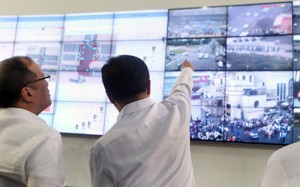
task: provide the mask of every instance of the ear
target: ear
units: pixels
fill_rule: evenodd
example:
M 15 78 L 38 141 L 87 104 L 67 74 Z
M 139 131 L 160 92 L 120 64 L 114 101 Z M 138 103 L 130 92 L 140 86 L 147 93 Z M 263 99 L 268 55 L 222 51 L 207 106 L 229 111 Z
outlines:
M 151 80 L 148 81 L 147 90 L 147 95 L 150 96 L 151 90 Z
M 27 102 L 32 102 L 33 100 L 33 94 L 31 90 L 27 87 L 23 87 L 21 91 L 21 95 L 23 99 Z

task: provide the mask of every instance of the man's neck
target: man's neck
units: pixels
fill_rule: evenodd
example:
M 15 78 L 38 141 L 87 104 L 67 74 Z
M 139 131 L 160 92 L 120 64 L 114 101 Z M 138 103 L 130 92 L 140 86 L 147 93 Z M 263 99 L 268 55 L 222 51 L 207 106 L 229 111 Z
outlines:
M 117 108 L 119 112 L 128 104 L 136 101 L 144 99 L 149 97 L 149 96 L 146 92 L 142 92 L 137 94 L 136 95 L 121 102 L 115 102 L 114 104 L 116 108 Z

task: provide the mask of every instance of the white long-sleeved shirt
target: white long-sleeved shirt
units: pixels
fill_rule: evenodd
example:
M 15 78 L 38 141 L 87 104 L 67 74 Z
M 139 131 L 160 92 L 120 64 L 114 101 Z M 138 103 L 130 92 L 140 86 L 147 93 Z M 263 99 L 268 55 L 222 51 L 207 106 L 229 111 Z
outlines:
M 95 143 L 91 149 L 90 160 L 90 167 L 93 187 L 110 187 L 114 186 L 123 187 L 195 187 L 195 182 L 190 150 L 190 146 L 189 125 L 191 113 L 190 98 L 191 90 L 193 85 L 192 76 L 193 71 L 189 68 L 184 68 L 171 92 L 170 96 L 160 103 L 155 103 L 148 98 L 131 103 L 127 105 L 120 111 L 116 124 L 103 136 Z
M 273 153 L 268 160 L 268 163 L 266 168 L 265 169 L 264 174 L 260 182 L 257 186 L 260 187 L 299 187 L 300 185 L 300 142 L 297 142 L 282 148 L 274 152 Z
M 9 108 L 5 109 L 0 109 L 0 176 L 8 177 L 29 187 L 64 187 L 64 168 L 62 144 L 61 135 L 54 129 L 48 126 L 45 121 L 29 111 L 18 108 Z

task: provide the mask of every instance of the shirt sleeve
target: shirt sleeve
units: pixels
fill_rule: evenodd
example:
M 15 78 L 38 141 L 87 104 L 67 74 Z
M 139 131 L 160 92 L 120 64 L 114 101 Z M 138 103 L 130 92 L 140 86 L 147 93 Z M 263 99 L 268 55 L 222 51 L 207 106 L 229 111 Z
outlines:
M 185 129 L 189 129 L 189 124 L 191 117 L 191 95 L 193 84 L 193 78 L 192 80 L 193 71 L 191 68 L 187 67 L 183 69 L 182 70 L 175 83 L 172 89 L 170 95 L 161 103 L 167 103 L 175 107 L 173 120 L 175 120 L 178 122 L 170 122 L 170 124 L 177 124 L 180 126 L 184 127 Z M 185 131 L 186 133 L 188 132 L 189 134 L 189 131 Z
M 32 149 L 32 151 L 28 157 L 28 161 L 25 166 L 27 181 L 27 187 L 63 187 L 65 178 L 65 171 L 63 157 L 63 149 L 61 135 L 57 132 L 52 132 L 47 134 L 43 134 L 42 140 Z
M 103 162 L 100 155 L 97 150 L 98 150 L 97 143 L 91 148 L 90 154 L 90 158 L 89 163 L 90 167 L 91 179 L 92 187 L 97 187 L 101 186 L 102 187 L 111 187 L 115 186 L 113 181 L 111 177 L 105 168 L 105 163 L 103 163 Z
M 191 68 L 187 67 L 183 69 L 182 70 L 173 87 L 170 95 L 172 96 L 173 95 L 179 92 L 184 94 L 189 97 L 190 97 L 192 90 L 193 85 L 193 81 L 192 77 L 193 71 Z
M 263 176 L 261 180 L 257 185 L 257 187 L 280 187 L 287 186 L 287 175 L 284 167 L 280 158 L 276 152 L 274 152 L 269 159 L 268 162 L 267 166 L 264 172 Z

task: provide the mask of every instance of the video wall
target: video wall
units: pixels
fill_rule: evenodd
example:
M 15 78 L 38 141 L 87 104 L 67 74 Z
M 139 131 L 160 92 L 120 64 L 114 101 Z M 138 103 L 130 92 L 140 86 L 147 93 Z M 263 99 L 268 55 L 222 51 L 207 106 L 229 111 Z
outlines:
M 110 57 L 125 54 L 135 55 L 145 61 L 149 69 L 152 86 L 151 98 L 157 103 L 168 96 L 174 83 L 180 72 L 180 64 L 186 59 L 193 63 L 195 69 L 192 93 L 192 114 L 190 124 L 190 136 L 192 140 L 274 144 L 289 144 L 300 139 L 299 125 L 300 111 L 300 1 L 257 4 L 176 9 L 92 13 L 78 14 L 36 15 L 0 16 L 0 60 L 16 55 L 27 55 L 34 59 L 45 73 L 51 75 L 49 86 L 52 101 L 52 105 L 39 115 L 49 124 L 62 133 L 93 135 L 104 135 L 116 121 L 118 112 L 107 98 L 101 78 L 101 68 Z

